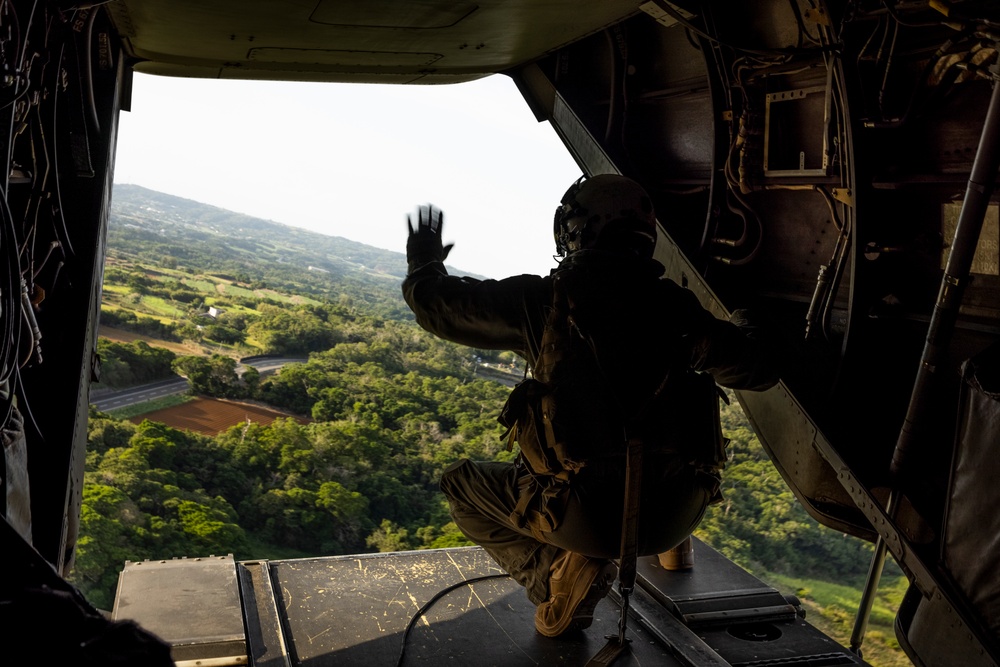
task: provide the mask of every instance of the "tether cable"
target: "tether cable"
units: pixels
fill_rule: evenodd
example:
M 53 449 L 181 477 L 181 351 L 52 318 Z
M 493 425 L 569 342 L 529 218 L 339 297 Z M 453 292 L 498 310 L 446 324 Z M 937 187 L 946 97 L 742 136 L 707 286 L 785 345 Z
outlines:
M 509 573 L 498 573 L 496 574 L 484 575 L 460 581 L 450 585 L 441 590 L 432 597 L 422 606 L 417 610 L 408 623 L 403 633 L 401 641 L 399 656 L 397 662 L 397 667 L 401 667 L 403 663 L 408 636 L 411 630 L 418 620 L 441 598 L 452 591 L 464 586 L 492 579 L 505 578 L 509 578 Z

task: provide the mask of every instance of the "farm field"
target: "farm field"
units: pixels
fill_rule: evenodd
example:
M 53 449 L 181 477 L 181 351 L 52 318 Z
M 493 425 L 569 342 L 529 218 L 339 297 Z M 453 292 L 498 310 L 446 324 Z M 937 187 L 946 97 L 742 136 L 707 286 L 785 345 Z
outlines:
M 308 423 L 307 419 L 290 415 L 286 413 L 254 404 L 208 398 L 198 398 L 183 404 L 135 416 L 129 419 L 134 423 L 139 423 L 146 419 L 163 423 L 173 428 L 191 431 L 213 436 L 235 425 L 250 422 L 267 425 L 279 418 L 292 418 L 301 423 Z
M 99 336 L 115 342 L 130 343 L 138 340 L 142 340 L 151 346 L 168 349 L 179 355 L 195 355 L 204 353 L 201 345 L 190 343 L 180 343 L 168 341 L 103 325 L 99 326 Z

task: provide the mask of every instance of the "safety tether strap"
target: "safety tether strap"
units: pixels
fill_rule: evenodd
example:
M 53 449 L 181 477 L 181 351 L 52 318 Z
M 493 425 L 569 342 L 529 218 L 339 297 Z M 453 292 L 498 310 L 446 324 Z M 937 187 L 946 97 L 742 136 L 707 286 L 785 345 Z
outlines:
M 621 607 L 618 635 L 608 635 L 606 645 L 587 663 L 587 667 L 608 667 L 621 655 L 627 651 L 630 640 L 625 638 L 630 596 L 634 588 L 637 571 L 637 536 L 642 470 L 642 441 L 636 438 L 627 438 L 627 448 L 625 494 L 619 572 L 619 591 L 621 598 Z

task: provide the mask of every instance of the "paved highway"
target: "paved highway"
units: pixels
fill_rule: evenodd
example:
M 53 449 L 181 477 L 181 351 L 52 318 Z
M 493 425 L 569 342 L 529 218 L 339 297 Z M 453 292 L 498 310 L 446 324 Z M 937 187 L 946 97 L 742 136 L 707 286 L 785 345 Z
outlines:
M 181 393 L 189 389 L 188 379 L 181 377 L 174 378 L 104 394 L 96 398 L 92 398 L 91 402 L 98 410 L 103 412 L 132 405 L 175 394 Z
M 187 391 L 190 386 L 186 378 L 178 376 L 174 378 L 103 394 L 92 398 L 91 403 L 100 411 L 104 412 Z M 251 366 L 255 368 L 263 375 L 275 372 L 284 365 L 291 363 L 300 363 L 307 360 L 300 358 L 260 357 L 246 358 L 243 364 L 238 365 L 237 372 L 242 373 L 244 366 Z

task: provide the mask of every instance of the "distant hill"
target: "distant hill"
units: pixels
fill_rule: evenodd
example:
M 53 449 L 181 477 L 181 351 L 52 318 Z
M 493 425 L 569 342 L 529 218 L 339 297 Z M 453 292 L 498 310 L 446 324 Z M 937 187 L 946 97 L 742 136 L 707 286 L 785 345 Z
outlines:
M 137 229 L 159 237 L 168 242 L 193 242 L 209 245 L 213 253 L 224 252 L 222 259 L 245 258 L 248 253 L 260 260 L 282 263 L 293 262 L 332 272 L 357 271 L 400 280 L 406 275 L 405 254 L 376 248 L 339 237 L 325 235 L 257 218 L 134 185 L 116 185 L 113 192 L 111 226 L 118 229 Z
M 109 256 L 134 259 L 153 266 L 186 267 L 204 273 L 229 274 L 242 280 L 265 282 L 271 286 L 333 299 L 344 298 L 391 306 L 383 315 L 409 317 L 409 312 L 402 301 L 399 286 L 406 273 L 405 254 L 377 248 L 340 237 L 324 235 L 132 185 L 114 186 L 109 229 Z

